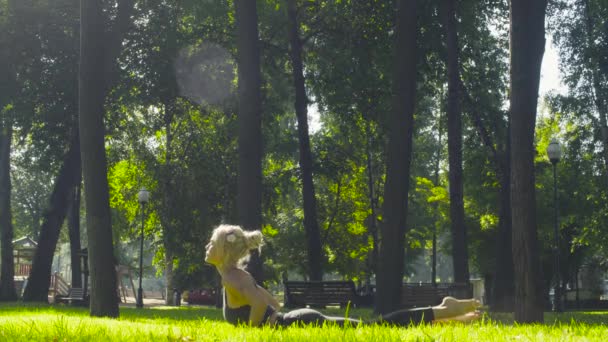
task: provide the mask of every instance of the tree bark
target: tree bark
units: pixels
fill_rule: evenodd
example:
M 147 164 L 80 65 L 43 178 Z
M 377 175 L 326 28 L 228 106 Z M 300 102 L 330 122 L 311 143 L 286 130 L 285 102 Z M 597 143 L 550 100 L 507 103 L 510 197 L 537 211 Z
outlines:
M 100 42 L 104 42 L 104 23 L 100 1 L 81 0 L 81 25 L 79 81 L 79 122 L 83 179 L 84 179 L 87 230 L 89 243 L 88 247 L 91 282 L 90 315 L 95 316 L 118 317 L 119 313 L 116 289 L 116 273 L 114 265 L 113 245 L 110 210 L 104 135 L 105 130 L 103 121 L 106 86 L 104 75 L 105 58 L 104 47 Z
M 258 36 L 256 1 L 244 0 L 235 0 L 235 10 L 237 38 L 238 88 L 238 150 L 239 155 L 237 189 L 237 207 L 239 224 L 248 230 L 261 230 L 262 220 L 262 143 L 261 120 L 262 115 L 261 100 L 261 82 L 260 59 Z M 257 252 L 253 252 L 247 268 L 257 281 L 261 282 L 263 278 L 261 261 Z
M 163 243 L 165 250 L 165 260 L 164 258 L 165 268 L 166 291 L 165 302 L 166 305 L 175 305 L 173 290 L 176 286 L 173 274 L 173 255 L 172 251 L 175 240 L 174 238 L 175 234 L 171 224 L 174 211 L 174 206 L 176 202 L 173 198 L 172 186 L 173 168 L 173 156 L 172 152 L 173 136 L 173 132 L 171 128 L 175 112 L 175 101 L 165 101 L 164 106 L 164 122 L 166 135 L 165 162 L 163 166 L 165 171 L 162 184 L 164 188 L 163 195 L 164 208 L 161 220 L 163 229 Z
M 49 205 L 43 216 L 43 221 L 37 246 L 32 263 L 32 267 L 27 285 L 23 295 L 23 300 L 31 302 L 48 302 L 48 292 L 50 285 L 52 262 L 59 237 L 61 227 L 67 214 L 70 197 L 75 184 L 80 178 L 80 150 L 78 136 L 75 136 L 72 140 L 70 147 L 65 157 L 61 168 L 57 176 L 50 198 Z
M 381 242 L 378 265 L 376 311 L 380 313 L 386 313 L 398 309 L 399 301 L 395 298 L 400 298 L 404 268 L 404 244 L 408 206 L 407 199 L 409 187 L 410 169 L 412 150 L 413 116 L 415 104 L 416 78 L 416 37 L 417 33 L 416 18 L 416 0 L 399 0 L 396 19 L 393 96 L 393 106 L 390 120 L 386 178 L 384 193 L 383 214 L 383 221 L 381 225 Z
M 545 15 L 547 0 L 510 0 L 510 65 L 511 95 L 510 99 L 511 121 L 510 133 L 511 145 L 511 192 L 513 236 L 512 247 L 515 272 L 515 321 L 524 323 L 543 322 L 542 277 L 539 254 L 539 246 L 537 233 L 534 166 L 534 134 L 541 66 L 545 43 Z
M 440 113 L 437 119 L 437 123 L 438 129 L 437 128 L 438 145 L 439 147 L 436 152 L 434 175 L 434 179 L 433 184 L 436 187 L 440 186 L 440 180 L 439 175 L 441 168 L 441 160 L 442 162 L 441 152 L 443 144 L 442 143 L 442 136 L 443 132 L 442 127 L 441 115 Z M 439 230 L 439 221 L 440 220 L 436 219 L 433 224 L 432 231 L 432 243 L 431 266 L 431 282 L 434 287 L 437 283 L 437 233 Z M 438 207 L 438 203 L 434 201 L 433 206 L 433 212 L 438 219 L 440 217 Z
M 510 173 L 509 148 L 507 147 L 502 167 L 496 168 L 499 170 L 498 175 L 500 184 L 499 193 L 499 216 L 498 229 L 496 243 L 496 264 L 493 279 L 494 279 L 490 306 L 492 311 L 501 312 L 512 312 L 514 308 L 514 273 L 512 247 L 512 232 L 511 213 L 510 190 Z
M 303 70 L 302 51 L 302 43 L 299 34 L 299 26 L 297 18 L 297 9 L 295 0 L 287 0 L 287 7 L 289 23 L 289 37 L 291 49 L 290 54 L 292 66 L 292 74 L 295 90 L 295 109 L 298 125 L 298 130 L 300 165 L 300 169 L 302 180 L 302 190 L 304 210 L 304 226 L 307 238 L 309 273 L 310 279 L 314 281 L 318 280 L 322 280 L 323 253 L 321 244 L 319 227 L 317 217 L 316 201 L 312 171 L 313 166 L 308 127 L 307 98 L 305 88 L 305 82 Z
M 459 70 L 459 52 L 456 22 L 456 9 L 455 0 L 444 0 L 442 4 L 443 14 L 443 21 L 445 32 L 447 52 L 448 96 L 447 107 L 448 139 L 450 215 L 451 221 L 452 253 L 454 281 L 461 283 L 469 282 L 469 276 L 467 242 L 467 232 L 465 221 L 463 190 L 462 140 L 461 93 Z
M 80 258 L 81 249 L 80 232 L 80 214 L 81 192 L 81 184 L 82 178 L 81 176 L 80 161 L 77 166 L 78 172 L 74 186 L 70 195 L 68 215 L 68 229 L 70 244 L 70 255 L 72 275 L 72 282 L 71 280 L 72 287 L 82 288 L 82 270 Z
M 366 131 L 367 135 L 366 146 L 366 159 L 368 196 L 370 204 L 370 215 L 368 218 L 368 230 L 372 238 L 372 244 L 371 259 L 369 263 L 370 273 L 377 274 L 378 272 L 378 264 L 379 252 L 378 248 L 379 242 L 377 219 L 376 202 L 374 187 L 373 164 L 371 146 L 372 145 L 371 136 L 370 122 L 366 120 Z
M 1 255 L 0 284 L 0 301 L 13 301 L 17 299 L 17 295 L 14 284 L 14 265 L 13 246 L 12 242 L 13 238 L 13 230 L 11 210 L 11 189 L 10 166 L 11 145 L 13 132 L 12 123 L 8 120 L 1 120 L 0 135 L 0 237 Z
M 3 15 L 5 20 L 4 27 L 6 32 L 3 32 L 4 43 L 0 48 L 0 177 L 0 263 L 0 301 L 8 301 L 15 300 L 17 296 L 14 285 L 14 269 L 13 246 L 12 242 L 14 233 L 12 222 L 11 193 L 12 188 L 10 170 L 12 143 L 13 131 L 12 110 L 5 109 L 6 105 L 11 103 L 18 93 L 17 73 L 13 61 L 20 52 L 14 51 L 15 35 L 14 30 L 19 19 L 16 14 L 17 0 L 9 0 L 6 6 L 6 11 Z
M 165 278 L 166 282 L 165 303 L 167 305 L 175 305 L 175 299 L 173 295 L 173 289 L 177 287 L 174 280 L 173 259 L 173 254 L 169 251 L 165 250 Z

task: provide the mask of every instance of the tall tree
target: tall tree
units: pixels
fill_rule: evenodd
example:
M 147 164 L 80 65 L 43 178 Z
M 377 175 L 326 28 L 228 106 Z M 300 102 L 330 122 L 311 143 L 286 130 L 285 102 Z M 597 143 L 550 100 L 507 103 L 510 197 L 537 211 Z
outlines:
M 104 105 L 107 81 L 104 74 L 106 62 L 104 50 L 105 34 L 101 1 L 81 0 L 80 43 L 79 90 L 79 126 L 83 177 L 84 181 L 87 233 L 89 242 L 88 247 L 91 281 L 90 312 L 92 316 L 103 316 L 118 317 L 119 313 L 116 292 L 116 274 L 114 265 L 113 244 L 109 203 L 106 156 L 104 142 Z
M 88 243 L 87 247 L 90 267 L 91 287 L 90 312 L 91 316 L 106 316 L 115 317 L 119 315 L 116 291 L 116 274 L 114 262 L 113 245 L 109 200 L 105 146 L 104 105 L 106 96 L 117 77 L 116 59 L 121 51 L 122 41 L 129 26 L 135 0 L 118 0 L 117 5 L 117 14 L 108 35 L 104 29 L 105 25 L 100 1 L 81 0 L 79 87 L 79 125 L 82 171 L 84 182 L 86 216 Z
M 491 310 L 498 311 L 512 312 L 514 303 L 514 270 L 512 246 L 512 226 L 511 207 L 510 190 L 511 182 L 510 159 L 510 141 L 505 141 L 506 150 L 501 153 L 501 157 L 496 159 L 495 164 L 500 185 L 499 188 L 499 215 L 498 229 L 496 240 L 496 262 L 495 271 L 493 277 Z
M 17 76 L 14 63 L 18 57 L 20 51 L 16 52 L 19 39 L 17 35 L 18 19 L 18 3 L 12 0 L 0 5 L 0 9 L 5 10 L 3 14 L 4 18 L 0 17 L 0 28 L 3 32 L 0 38 L 0 140 L 0 246 L 1 250 L 0 259 L 1 264 L 0 273 L 0 300 L 15 300 L 17 296 L 14 285 L 13 235 L 14 229 L 12 220 L 11 195 L 12 186 L 11 181 L 11 157 L 15 112 L 15 97 L 19 94 Z
M 465 222 L 463 184 L 462 145 L 462 134 L 461 93 L 459 69 L 459 55 L 458 34 L 456 24 L 456 0 L 443 0 L 442 4 L 443 16 L 443 24 L 445 32 L 447 51 L 448 95 L 447 108 L 449 179 L 450 201 L 451 234 L 452 238 L 452 257 L 455 282 L 463 283 L 469 281 L 467 241 L 467 233 Z
M 67 222 L 70 245 L 70 252 L 71 268 L 72 272 L 71 277 L 71 281 L 72 287 L 82 287 L 82 274 L 81 255 L 80 220 L 81 188 L 82 177 L 81 176 L 80 161 L 75 172 L 77 176 L 71 193 L 69 196 L 69 204 L 67 216 L 68 221 Z
M 512 311 L 513 303 L 513 261 L 511 249 L 510 168 L 508 134 L 508 112 L 500 109 L 507 97 L 506 88 L 508 64 L 504 62 L 508 53 L 508 20 L 503 14 L 508 10 L 507 3 L 476 3 L 464 1 L 459 3 L 462 13 L 484 13 L 484 15 L 472 16 L 463 15 L 458 31 L 465 40 L 459 61 L 462 80 L 460 89 L 463 100 L 462 107 L 468 122 L 474 127 L 477 133 L 473 141 L 480 141 L 485 147 L 491 173 L 495 178 L 493 187 L 497 192 L 497 228 L 494 235 L 495 248 L 488 249 L 495 255 L 481 258 L 490 261 L 489 267 L 479 271 L 484 275 L 487 292 L 487 302 L 492 310 L 501 311 Z M 489 21 L 494 23 L 494 31 L 490 32 Z M 467 172 L 467 174 L 475 174 L 474 178 L 479 179 L 477 172 Z M 475 201 L 480 198 L 470 197 Z M 473 254 L 480 254 L 477 249 Z M 475 149 L 470 153 L 477 153 Z M 472 238 L 467 241 L 474 242 Z
M 290 53 L 292 68 L 292 74 L 295 90 L 295 109 L 298 125 L 298 133 L 300 164 L 300 169 L 302 181 L 302 192 L 304 208 L 304 227 L 306 232 L 308 252 L 309 274 L 311 280 L 323 280 L 322 264 L 323 256 L 317 215 L 316 200 L 314 187 L 312 167 L 313 167 L 308 126 L 308 102 L 306 94 L 302 55 L 302 43 L 299 32 L 298 12 L 296 0 L 287 0 L 287 8 L 289 23 L 289 39 L 291 48 Z
M 1 256 L 0 260 L 1 264 L 0 279 L 0 301 L 7 301 L 16 300 L 17 296 L 14 285 L 14 261 L 12 241 L 13 239 L 13 230 L 11 210 L 11 201 L 10 156 L 12 136 L 12 123 L 3 116 L 7 113 L 0 107 L 0 137 L 0 242 Z
M 80 154 L 76 122 L 76 57 L 77 50 L 76 46 L 78 30 L 75 26 L 77 15 L 77 2 L 69 1 L 57 8 L 49 9 L 48 19 L 42 20 L 42 26 L 35 36 L 37 45 L 29 48 L 35 53 L 31 59 L 40 65 L 41 73 L 37 78 L 36 86 L 28 91 L 37 94 L 32 100 L 43 115 L 39 124 L 30 124 L 36 128 L 22 130 L 34 137 L 41 135 L 42 139 L 35 139 L 36 143 L 29 146 L 33 151 L 37 150 L 36 144 L 41 140 L 48 144 L 50 140 L 56 139 L 55 155 L 60 156 L 48 158 L 46 163 L 35 157 L 38 164 L 48 169 L 49 163 L 55 162 L 55 158 L 61 162 L 61 169 L 57 172 L 52 191 L 49 191 L 42 213 L 42 223 L 35 233 L 38 244 L 33 260 L 31 273 L 24 294 L 24 301 L 48 301 L 48 290 L 50 281 L 53 256 L 56 249 L 61 227 L 66 216 L 70 199 L 69 195 L 80 174 Z M 39 217 L 34 217 L 34 229 L 38 224 Z M 61 111 L 61 115 L 55 116 L 50 113 Z M 54 58 L 58 53 L 62 58 Z M 26 155 L 36 152 L 26 151 Z M 36 204 L 27 206 L 35 208 Z M 53 43 L 47 44 L 50 39 Z M 48 60 L 59 61 L 54 63 Z M 69 112 L 73 115 L 64 115 Z M 36 11 L 43 10 L 39 7 Z
M 44 302 L 48 302 L 48 289 L 50 288 L 52 261 L 59 237 L 61 227 L 67 214 L 68 209 L 68 205 L 71 201 L 72 190 L 80 178 L 80 153 L 78 136 L 76 133 L 64 158 L 62 166 L 55 181 L 49 204 L 43 215 L 43 221 L 37 247 L 33 258 L 32 267 L 27 285 L 24 292 L 23 297 L 24 301 Z
M 381 241 L 377 280 L 376 312 L 384 313 L 397 309 L 399 303 L 394 298 L 400 298 L 404 266 L 404 243 L 406 227 L 407 199 L 409 187 L 410 166 L 412 153 L 413 116 L 415 105 L 416 79 L 416 38 L 417 34 L 416 15 L 416 0 L 399 0 L 398 5 L 396 19 L 394 54 L 393 106 L 390 121 L 385 190 L 383 209 L 383 221 L 381 227 Z
M 258 29 L 256 1 L 242 0 L 235 0 L 235 13 L 237 36 L 238 89 L 238 150 L 239 156 L 237 188 L 237 209 L 239 222 L 246 230 L 260 230 L 262 225 L 262 134 L 261 125 L 262 119 L 261 86 L 260 55 L 258 37 Z M 259 256 L 256 251 L 249 262 L 248 269 L 255 279 L 260 281 L 263 275 Z
M 157 13 L 157 18 L 152 19 L 150 23 L 153 28 L 161 31 L 157 38 L 160 42 L 160 47 L 155 53 L 155 66 L 158 71 L 158 83 L 154 89 L 159 101 L 162 115 L 161 120 L 165 135 L 165 145 L 163 162 L 160 166 L 160 178 L 158 195 L 161 204 L 158 212 L 162 228 L 162 238 L 164 250 L 164 271 L 166 283 L 165 290 L 165 304 L 174 305 L 173 289 L 177 287 L 174 275 L 174 259 L 177 230 L 177 203 L 174 189 L 177 183 L 175 178 L 178 177 L 177 164 L 174 157 L 175 146 L 174 129 L 180 109 L 176 102 L 177 90 L 176 76 L 173 62 L 178 54 L 178 48 L 180 37 L 178 29 L 179 25 L 179 5 L 169 6 L 159 3 L 157 8 L 152 9 Z
M 495 240 L 495 258 L 496 262 L 493 273 L 487 275 L 485 284 L 488 289 L 488 300 L 491 310 L 501 312 L 511 312 L 513 308 L 514 282 L 514 272 L 512 250 L 511 200 L 510 195 L 510 146 L 508 133 L 503 143 L 495 143 L 501 140 L 496 131 L 496 138 L 493 138 L 483 121 L 481 113 L 462 82 L 461 87 L 466 102 L 469 106 L 469 111 L 474 125 L 484 145 L 488 151 L 498 180 L 498 227 Z M 496 122 L 502 114 L 494 109 Z
M 511 195 L 513 232 L 512 230 L 514 267 L 518 270 L 515 274 L 515 320 L 519 322 L 543 322 L 542 276 L 541 272 L 537 229 L 534 163 L 535 150 L 534 145 L 534 135 L 541 66 L 545 43 L 545 14 L 548 0 L 510 0 L 510 100 L 511 122 L 510 131 L 511 153 Z

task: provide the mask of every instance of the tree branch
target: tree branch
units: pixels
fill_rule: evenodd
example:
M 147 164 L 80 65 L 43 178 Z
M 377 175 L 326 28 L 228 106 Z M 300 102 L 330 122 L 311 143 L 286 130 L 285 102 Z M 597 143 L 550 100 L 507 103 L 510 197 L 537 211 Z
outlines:
M 118 0 L 118 10 L 116 18 L 111 28 L 107 34 L 106 45 L 105 65 L 103 66 L 106 71 L 106 86 L 108 90 L 114 83 L 117 77 L 117 72 L 116 59 L 119 56 L 122 49 L 122 43 L 126 34 L 132 24 L 131 17 L 134 11 L 134 6 L 135 0 Z
M 458 80 L 459 86 L 463 95 L 464 100 L 468 105 L 470 109 L 466 111 L 472 116 L 472 120 L 484 144 L 491 152 L 493 161 L 498 168 L 500 164 L 497 151 L 492 138 L 482 120 L 479 112 L 476 108 L 475 103 L 470 94 L 470 93 L 464 84 L 461 78 L 459 76 Z

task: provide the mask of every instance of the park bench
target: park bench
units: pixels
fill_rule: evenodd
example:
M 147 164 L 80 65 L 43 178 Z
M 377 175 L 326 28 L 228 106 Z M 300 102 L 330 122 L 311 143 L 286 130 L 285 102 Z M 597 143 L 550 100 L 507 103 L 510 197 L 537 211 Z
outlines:
M 437 283 L 436 286 L 441 290 L 440 294 L 454 297 L 460 299 L 473 298 L 473 285 L 468 282 L 466 283 Z
M 215 305 L 217 301 L 217 295 L 215 289 L 197 289 L 195 290 L 190 290 L 184 300 L 189 304 L 210 305 Z
M 459 299 L 470 298 L 472 297 L 472 285 L 468 283 L 439 283 L 435 284 L 429 283 L 405 283 L 402 288 L 400 305 L 405 308 L 434 306 L 440 304 L 443 298 L 447 296 L 451 296 Z
M 85 296 L 85 292 L 83 288 L 70 288 L 67 295 L 66 296 L 62 296 L 58 295 L 55 300 L 56 303 L 79 304 L 85 304 L 88 302 L 88 298 Z
M 313 307 L 325 307 L 329 305 L 338 305 L 343 307 L 350 303 L 350 305 L 356 306 L 358 297 L 355 288 L 355 284 L 351 281 L 284 281 L 284 295 L 285 301 L 284 305 L 287 307 L 306 307 L 307 305 Z
M 406 308 L 421 307 L 431 306 L 439 304 L 443 298 L 448 294 L 429 283 L 420 284 L 410 283 L 405 283 L 402 287 L 400 303 L 402 307 Z

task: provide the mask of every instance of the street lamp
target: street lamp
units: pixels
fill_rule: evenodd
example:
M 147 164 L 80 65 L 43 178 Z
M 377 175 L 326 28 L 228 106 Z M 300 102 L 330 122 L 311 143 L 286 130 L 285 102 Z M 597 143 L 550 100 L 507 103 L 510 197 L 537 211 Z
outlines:
M 547 153 L 553 166 L 554 194 L 554 225 L 555 251 L 554 249 L 555 266 L 556 284 L 554 290 L 554 296 L 553 311 L 558 312 L 563 312 L 561 293 L 560 257 L 558 226 L 558 213 L 557 190 L 556 165 L 560 161 L 561 155 L 561 148 L 556 139 L 552 139 L 547 149 Z
M 141 205 L 141 231 L 140 250 L 140 254 L 139 263 L 140 261 L 139 270 L 139 281 L 138 296 L 136 300 L 136 308 L 143 308 L 143 292 L 142 288 L 143 266 L 143 252 L 144 230 L 144 222 L 145 206 L 149 200 L 150 195 L 149 191 L 142 187 L 138 194 L 138 200 Z

